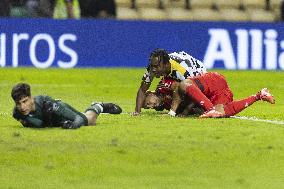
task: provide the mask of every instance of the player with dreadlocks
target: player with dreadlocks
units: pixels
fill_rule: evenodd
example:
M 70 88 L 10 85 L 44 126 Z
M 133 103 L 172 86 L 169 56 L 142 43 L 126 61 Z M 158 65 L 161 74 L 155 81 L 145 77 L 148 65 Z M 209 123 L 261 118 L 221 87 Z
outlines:
M 206 69 L 201 61 L 194 58 L 190 55 L 183 51 L 181 52 L 168 53 L 165 49 L 155 49 L 150 55 L 149 59 L 149 63 L 145 72 L 142 78 L 142 81 L 136 97 L 136 104 L 135 111 L 132 115 L 139 115 L 145 99 L 146 92 L 150 87 L 152 81 L 155 76 L 157 78 L 162 77 L 168 77 L 173 79 L 179 82 L 192 77 L 200 75 L 206 73 Z M 175 89 L 173 92 L 173 98 L 179 98 L 179 95 L 177 95 Z M 170 108 L 176 109 L 176 107 L 172 107 Z
M 234 101 L 233 98 L 233 94 L 227 83 L 226 79 L 220 74 L 216 72 L 209 72 L 202 75 L 187 79 L 181 82 L 177 82 L 172 79 L 167 78 L 162 80 L 159 84 L 154 92 L 147 91 L 146 96 L 144 103 L 144 108 L 160 109 L 163 108 L 168 109 L 169 106 L 174 107 L 179 107 L 175 109 L 171 109 L 172 113 L 170 115 L 174 116 L 180 113 L 183 108 L 193 108 L 194 106 L 201 107 L 205 112 L 199 117 L 204 118 L 214 118 L 227 117 L 235 115 L 256 102 L 261 100 L 269 102 L 270 104 L 274 104 L 275 100 L 273 96 L 266 87 L 262 89 L 254 95 L 247 97 L 243 99 Z M 172 98 L 173 90 L 178 90 L 182 100 L 176 101 Z M 180 104 L 180 102 L 187 103 L 190 107 L 182 105 L 172 105 L 175 104 Z

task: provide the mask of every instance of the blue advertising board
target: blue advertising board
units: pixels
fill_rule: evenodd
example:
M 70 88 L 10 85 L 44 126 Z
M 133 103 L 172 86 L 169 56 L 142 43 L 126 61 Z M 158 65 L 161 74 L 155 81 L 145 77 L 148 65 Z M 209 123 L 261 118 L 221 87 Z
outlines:
M 194 57 L 204 62 L 206 68 L 237 69 L 248 69 L 259 70 L 263 69 L 272 70 L 284 70 L 284 28 L 282 23 L 217 22 L 185 22 L 163 21 L 130 21 L 108 20 L 63 20 L 41 19 L 0 19 L 0 67 L 7 67 L 32 66 L 39 68 L 58 67 L 64 68 L 81 67 L 144 67 L 147 65 L 150 52 L 156 48 L 165 48 L 168 52 L 181 51 L 186 51 Z

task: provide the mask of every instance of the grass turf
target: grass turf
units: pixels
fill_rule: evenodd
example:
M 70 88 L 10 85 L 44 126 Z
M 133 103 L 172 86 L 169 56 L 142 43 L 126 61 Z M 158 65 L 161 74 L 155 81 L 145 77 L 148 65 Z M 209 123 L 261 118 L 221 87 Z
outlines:
M 113 101 L 122 106 L 124 112 L 130 113 L 134 110 L 136 93 L 140 83 L 144 69 L 71 69 L 67 70 L 57 69 L 42 70 L 31 68 L 12 69 L 2 68 L 0 72 L 1 76 L 0 113 L 0 189 L 27 188 L 154 188 L 284 188 L 284 141 L 284 125 L 246 120 L 241 120 L 232 118 L 220 119 L 172 118 L 163 113 L 145 109 L 140 117 L 133 117 L 128 114 L 116 115 L 100 115 L 97 127 L 83 127 L 77 130 L 65 130 L 58 128 L 34 129 L 24 128 L 10 116 L 14 104 L 10 96 L 11 87 L 16 83 L 21 81 L 31 83 L 33 94 L 46 94 L 56 98 L 60 98 L 82 111 L 93 101 Z M 264 102 L 258 102 L 240 113 L 239 116 L 256 117 L 262 119 L 284 121 L 283 87 L 284 88 L 283 72 L 242 71 L 220 71 L 227 79 L 236 99 L 240 99 L 253 94 L 263 87 L 268 87 L 276 98 L 276 105 L 271 105 Z

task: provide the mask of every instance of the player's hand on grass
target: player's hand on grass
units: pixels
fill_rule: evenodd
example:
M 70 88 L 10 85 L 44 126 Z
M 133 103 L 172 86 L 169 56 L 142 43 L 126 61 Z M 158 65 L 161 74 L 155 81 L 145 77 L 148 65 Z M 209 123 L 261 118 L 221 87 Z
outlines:
M 80 128 L 76 126 L 72 121 L 68 120 L 66 121 L 64 121 L 62 127 L 64 129 L 75 129 Z
M 130 115 L 135 116 L 139 116 L 140 114 L 140 112 L 135 112 L 137 111 L 134 112 Z
M 176 112 L 171 109 L 168 113 L 168 115 L 169 115 L 173 117 L 177 116 L 176 115 Z

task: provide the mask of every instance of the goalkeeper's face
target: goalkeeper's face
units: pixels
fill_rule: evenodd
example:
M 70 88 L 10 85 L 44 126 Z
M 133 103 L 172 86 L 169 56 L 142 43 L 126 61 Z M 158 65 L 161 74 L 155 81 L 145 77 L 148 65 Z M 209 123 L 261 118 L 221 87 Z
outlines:
M 21 114 L 23 115 L 27 115 L 31 112 L 34 111 L 35 107 L 34 100 L 31 96 L 24 96 L 26 97 L 22 97 L 19 101 L 16 102 L 16 107 Z
M 161 99 L 154 93 L 153 92 L 149 93 L 146 97 L 144 103 L 144 107 L 142 108 L 149 109 L 154 109 L 160 106 L 162 102 Z

